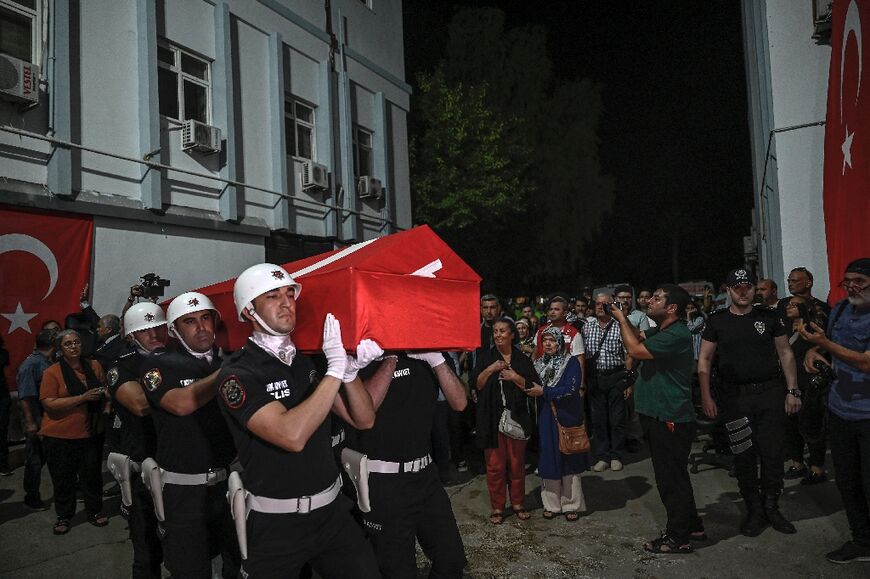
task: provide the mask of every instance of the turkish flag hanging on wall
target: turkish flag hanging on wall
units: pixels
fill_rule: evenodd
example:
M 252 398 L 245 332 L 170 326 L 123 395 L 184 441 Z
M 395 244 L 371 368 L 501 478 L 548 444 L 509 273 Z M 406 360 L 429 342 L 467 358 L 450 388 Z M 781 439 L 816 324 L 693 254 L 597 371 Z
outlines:
M 837 286 L 848 263 L 857 258 L 870 256 L 870 0 L 835 0 L 833 7 L 832 32 L 832 51 L 829 78 L 825 144 L 824 177 L 824 210 L 831 291 L 829 298 L 832 304 L 845 296 L 845 292 Z
M 10 354 L 11 367 L 6 368 L 7 382 L 12 388 L 17 367 L 33 349 L 35 337 L 44 322 L 54 319 L 62 325 L 67 314 L 80 311 L 79 300 L 81 289 L 89 278 L 93 239 L 93 223 L 92 218 L 20 211 L 0 207 L 0 333 Z

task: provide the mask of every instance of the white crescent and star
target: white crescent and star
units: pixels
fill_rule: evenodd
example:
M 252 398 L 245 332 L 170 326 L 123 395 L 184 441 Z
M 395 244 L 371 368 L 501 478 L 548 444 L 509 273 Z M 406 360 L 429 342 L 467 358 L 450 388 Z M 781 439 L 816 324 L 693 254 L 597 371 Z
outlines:
M 858 72 L 855 99 L 856 104 L 860 93 L 863 64 L 862 39 L 860 15 L 856 1 L 852 0 L 848 6 L 841 43 L 840 66 L 840 121 L 843 125 L 843 88 L 845 55 L 849 34 L 854 32 L 858 51 Z M 855 133 L 848 130 L 848 125 L 844 125 L 845 129 L 845 138 L 841 145 L 841 150 L 843 154 L 843 163 L 842 174 L 845 174 L 846 167 L 852 168 L 851 148 Z
M 43 300 L 51 294 L 58 281 L 58 266 L 57 261 L 51 249 L 39 240 L 31 236 L 23 234 L 12 233 L 10 234 L 0 235 L 0 254 L 13 251 L 20 251 L 32 254 L 43 262 L 48 271 L 50 278 L 49 286 Z M 19 301 L 15 312 L 9 313 L 0 313 L 0 315 L 11 322 L 7 335 L 19 329 L 32 333 L 28 321 L 39 314 L 24 312 L 22 305 Z

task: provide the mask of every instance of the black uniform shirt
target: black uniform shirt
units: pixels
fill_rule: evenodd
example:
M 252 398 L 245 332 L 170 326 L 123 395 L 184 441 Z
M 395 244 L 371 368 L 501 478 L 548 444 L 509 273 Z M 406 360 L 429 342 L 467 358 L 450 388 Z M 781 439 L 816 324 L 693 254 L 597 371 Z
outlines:
M 238 448 L 240 462 L 244 469 L 242 476 L 247 490 L 256 495 L 281 499 L 308 496 L 327 489 L 338 477 L 338 467 L 331 448 L 331 412 L 314 432 L 302 450 L 298 452 L 287 451 L 264 440 L 249 431 L 247 425 L 251 417 L 266 404 L 278 401 L 287 409 L 297 406 L 311 395 L 322 378 L 306 355 L 297 354 L 290 368 L 249 340 L 246 345 L 224 362 L 219 379 L 221 384 L 219 392 L 220 404 Z
M 140 371 L 141 375 L 140 383 L 153 409 L 152 413 L 158 437 L 156 460 L 161 468 L 175 472 L 193 474 L 204 473 L 213 468 L 226 468 L 235 457 L 235 449 L 231 435 L 221 415 L 217 401 L 213 399 L 188 416 L 178 416 L 162 409 L 159 404 L 164 395 L 172 389 L 186 387 L 191 383 L 207 376 L 219 368 L 220 361 L 216 354 L 211 364 L 204 359 L 199 359 L 182 350 L 169 350 L 161 348 L 144 358 Z
M 767 382 L 779 376 L 779 360 L 775 345 L 774 338 L 785 335 L 785 329 L 777 313 L 767 309 L 754 307 L 747 315 L 735 315 L 726 308 L 709 316 L 701 338 L 717 344 L 717 350 L 719 374 L 723 384 L 739 384 Z
M 130 381 L 138 381 L 142 357 L 134 350 L 123 355 L 110 366 L 107 372 L 108 389 L 113 401 L 116 414 L 116 419 L 120 421 L 120 451 L 129 456 L 133 461 L 138 462 L 155 455 L 157 444 L 156 434 L 153 421 L 150 415 L 142 417 L 135 415 L 117 400 L 117 392 L 120 386 Z
M 386 397 L 379 407 L 373 429 L 358 432 L 358 450 L 373 459 L 401 462 L 409 461 L 427 455 L 431 450 L 431 434 L 439 388 L 438 381 L 428 363 L 400 354 Z M 360 377 L 366 381 L 377 369 L 380 363 L 374 363 L 360 372 Z

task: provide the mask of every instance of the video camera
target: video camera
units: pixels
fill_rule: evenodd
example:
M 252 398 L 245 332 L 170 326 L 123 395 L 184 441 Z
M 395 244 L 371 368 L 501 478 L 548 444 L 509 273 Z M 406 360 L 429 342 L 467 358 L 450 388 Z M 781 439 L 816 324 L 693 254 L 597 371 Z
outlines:
M 142 297 L 154 301 L 164 295 L 165 288 L 171 284 L 170 280 L 160 278 L 160 276 L 154 273 L 146 273 L 140 277 L 141 283 L 131 288 L 131 294 L 135 296 Z

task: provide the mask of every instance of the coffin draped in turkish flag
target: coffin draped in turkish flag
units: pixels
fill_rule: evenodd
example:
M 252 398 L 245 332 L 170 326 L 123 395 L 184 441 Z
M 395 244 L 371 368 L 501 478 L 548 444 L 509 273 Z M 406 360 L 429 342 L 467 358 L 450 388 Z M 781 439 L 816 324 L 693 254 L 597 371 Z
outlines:
M 870 0 L 838 1 L 833 4 L 830 66 L 824 153 L 824 211 L 829 272 L 831 287 L 829 299 L 832 303 L 845 297 L 845 291 L 837 286 L 849 262 L 857 258 L 870 256 L 870 142 L 870 69 L 867 65 L 870 60 Z
M 93 238 L 93 223 L 90 217 L 71 216 L 22 211 L 0 208 L 0 331 L 10 356 L 11 366 L 5 369 L 8 383 L 12 387 L 17 368 L 33 349 L 35 338 L 43 323 L 53 319 L 63 325 L 66 315 L 80 311 L 79 300 L 81 289 L 89 278 Z
M 420 227 L 353 245 L 346 248 L 285 264 L 284 268 L 303 286 L 297 305 L 297 321 L 292 340 L 300 350 L 312 352 L 321 349 L 323 324 L 326 313 L 333 313 L 341 324 L 343 343 L 351 352 L 362 339 L 374 339 L 386 350 L 469 350 L 480 346 L 479 291 L 480 277 L 427 226 Z M 196 290 L 210 297 L 220 311 L 226 330 L 219 335 L 217 343 L 232 350 L 240 348 L 250 333 L 250 325 L 238 321 L 233 300 L 234 279 Z

